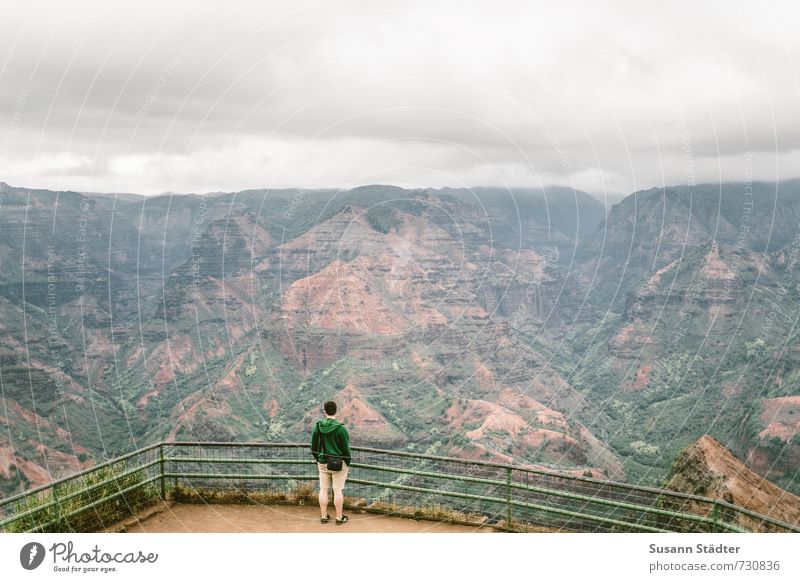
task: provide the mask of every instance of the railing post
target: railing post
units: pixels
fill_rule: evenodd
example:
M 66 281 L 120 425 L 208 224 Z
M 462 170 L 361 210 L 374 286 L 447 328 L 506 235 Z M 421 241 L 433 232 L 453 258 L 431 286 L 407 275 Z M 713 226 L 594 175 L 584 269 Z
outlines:
M 506 485 L 507 485 L 506 498 L 507 505 L 506 512 L 506 520 L 508 529 L 512 529 L 512 468 L 507 466 Z
M 63 515 L 62 510 L 57 493 L 57 485 L 55 484 L 51 487 L 53 499 L 55 503 L 55 507 L 57 515 L 57 521 L 59 529 L 63 525 L 65 525 L 61 523 L 62 515 Z M 41 531 L 44 533 L 44 530 Z
M 164 447 L 163 442 L 159 447 L 159 455 L 160 487 L 160 491 L 162 500 L 166 502 L 165 487 L 165 470 Z
M 712 520 L 712 533 L 717 533 L 718 531 L 719 507 L 716 501 L 714 501 L 711 512 L 710 517 Z
M 174 476 L 172 480 L 173 494 L 173 498 L 175 494 L 175 492 L 178 488 L 178 477 Z M 175 473 L 175 464 L 173 463 L 170 468 L 171 468 L 172 472 Z M 175 447 L 174 443 L 170 443 L 170 446 L 173 447 L 173 451 Z M 165 447 L 167 443 L 164 443 Z

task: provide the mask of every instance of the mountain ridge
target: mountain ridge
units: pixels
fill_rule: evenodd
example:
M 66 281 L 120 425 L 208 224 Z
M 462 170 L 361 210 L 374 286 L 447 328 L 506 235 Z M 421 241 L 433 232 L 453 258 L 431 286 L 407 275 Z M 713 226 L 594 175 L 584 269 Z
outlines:
M 658 189 L 630 195 L 608 213 L 592 196 L 567 189 L 521 190 L 513 197 L 502 189 L 417 189 L 363 186 L 350 191 L 256 190 L 213 195 L 143 197 L 135 201 L 8 188 L 0 212 L 0 364 L 5 399 L 13 413 L 1 416 L 0 446 L 19 461 L 4 463 L 0 481 L 4 495 L 49 477 L 166 437 L 204 440 L 303 439 L 309 415 L 323 399 L 338 396 L 354 403 L 354 442 L 513 462 L 658 485 L 684 445 L 710 430 L 766 477 L 796 490 L 791 474 L 797 468 L 796 381 L 800 369 L 790 313 L 800 300 L 793 270 L 800 182 L 754 186 L 753 236 L 740 243 L 735 218 L 742 216 L 744 185 Z M 768 221 L 779 202 L 785 212 L 774 224 Z M 27 344 L 17 334 L 27 328 Z

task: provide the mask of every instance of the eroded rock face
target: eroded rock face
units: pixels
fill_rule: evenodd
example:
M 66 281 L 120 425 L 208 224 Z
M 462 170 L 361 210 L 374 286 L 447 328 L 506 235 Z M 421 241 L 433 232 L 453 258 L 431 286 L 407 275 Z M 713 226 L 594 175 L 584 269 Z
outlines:
M 320 328 L 381 335 L 397 335 L 404 331 L 409 322 L 399 314 L 393 312 L 383 299 L 371 289 L 369 272 L 361 272 L 349 264 L 336 259 L 320 272 L 292 284 L 284 295 L 284 312 L 293 326 L 303 325 Z
M 752 471 L 717 440 L 705 434 L 694 443 L 685 449 L 678 458 L 666 482 L 666 487 L 676 491 L 722 500 L 769 517 L 794 525 L 800 525 L 800 498 L 778 487 Z
M 800 462 L 800 441 L 797 437 L 800 432 L 800 396 L 786 396 L 762 400 L 762 410 L 759 416 L 760 425 L 764 427 L 758 434 L 758 439 L 748 451 L 747 463 L 760 474 L 769 477 L 787 477 L 791 479 L 797 472 Z

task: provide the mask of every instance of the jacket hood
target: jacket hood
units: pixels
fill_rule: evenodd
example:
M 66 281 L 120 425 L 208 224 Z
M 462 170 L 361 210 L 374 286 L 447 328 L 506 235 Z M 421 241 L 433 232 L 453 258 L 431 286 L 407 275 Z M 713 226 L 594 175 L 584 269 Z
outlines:
M 342 425 L 338 420 L 331 418 L 325 418 L 318 423 L 319 430 L 321 433 L 328 434 L 332 432 Z

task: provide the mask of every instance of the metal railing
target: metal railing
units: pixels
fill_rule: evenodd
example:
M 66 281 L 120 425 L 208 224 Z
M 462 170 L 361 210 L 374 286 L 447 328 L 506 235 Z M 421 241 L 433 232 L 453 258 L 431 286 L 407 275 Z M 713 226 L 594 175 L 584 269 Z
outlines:
M 479 523 L 511 531 L 652 532 L 800 532 L 800 528 L 722 501 L 668 491 L 509 465 L 427 455 L 355 447 L 345 491 L 348 503 L 368 510 L 474 524 Z M 159 443 L 25 493 L 0 501 L 0 531 L 96 531 L 104 529 L 161 499 L 175 498 L 209 503 L 228 500 L 260 502 L 295 498 L 300 490 L 310 495 L 318 474 L 308 445 L 289 443 L 211 443 L 179 442 Z
M 126 517 L 135 514 L 159 499 L 165 492 L 158 487 L 163 473 L 162 461 L 164 450 L 163 443 L 158 443 L 103 463 L 66 478 L 60 479 L 18 495 L 0 500 L 0 531 L 11 532 L 40 532 L 97 531 Z

